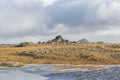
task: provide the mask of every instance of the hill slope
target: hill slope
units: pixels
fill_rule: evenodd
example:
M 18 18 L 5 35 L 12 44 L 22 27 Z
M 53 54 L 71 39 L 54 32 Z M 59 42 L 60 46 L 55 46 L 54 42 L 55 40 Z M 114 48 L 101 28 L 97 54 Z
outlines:
M 89 43 L 89 41 L 85 39 L 82 39 L 77 42 L 81 43 Z

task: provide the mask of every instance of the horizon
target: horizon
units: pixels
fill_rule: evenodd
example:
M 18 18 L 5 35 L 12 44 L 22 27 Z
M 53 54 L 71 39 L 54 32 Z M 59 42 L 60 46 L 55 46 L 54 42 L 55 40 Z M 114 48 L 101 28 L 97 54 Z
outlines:
M 51 39 L 60 34 L 66 39 L 70 40 L 71 41 L 77 41 L 84 38 L 91 42 L 96 42 L 100 41 L 112 43 L 120 43 L 120 22 L 120 15 L 119 17 L 120 11 L 120 1 L 118 0 L 93 0 L 95 1 L 87 0 L 38 0 L 1 0 L 0 3 L 0 44 L 14 43 L 29 42 L 47 41 Z
M 56 35 L 57 36 L 52 37 L 54 36 L 50 37 L 50 39 L 41 41 L 42 40 L 34 41 L 30 40 L 32 41 L 27 40 L 29 41 L 25 40 L 27 41 L 21 41 L 17 43 L 12 42 L 14 43 L 10 42 L 12 43 L 0 43 L 1 44 L 19 44 L 25 42 L 31 42 L 37 44 L 35 43 L 41 42 L 41 43 L 49 41 L 55 39 L 59 35 Z M 120 42 L 113 42 L 101 41 L 103 40 L 99 41 L 101 40 L 97 41 L 91 41 L 85 38 L 82 38 L 78 40 L 72 40 L 65 38 L 64 37 L 64 36 L 60 35 L 65 41 L 66 40 L 78 42 L 81 40 L 86 40 L 90 43 L 105 42 L 103 43 L 112 43 L 116 44 L 114 43 L 119 44 Z

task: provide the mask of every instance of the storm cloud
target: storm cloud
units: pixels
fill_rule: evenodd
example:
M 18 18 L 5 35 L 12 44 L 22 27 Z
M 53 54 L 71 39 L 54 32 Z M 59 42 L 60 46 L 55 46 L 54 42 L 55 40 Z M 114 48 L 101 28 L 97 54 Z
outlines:
M 78 40 L 82 38 L 86 38 L 92 41 L 98 41 L 100 40 L 114 42 L 118 42 L 120 38 L 119 39 L 120 33 L 119 31 L 120 27 L 120 1 L 118 0 L 93 0 L 95 1 L 87 0 L 1 0 L 0 3 L 0 42 L 3 43 L 17 43 L 23 41 L 31 41 L 36 42 L 40 40 L 44 41 L 48 40 L 59 34 L 63 35 L 66 38 L 73 40 Z

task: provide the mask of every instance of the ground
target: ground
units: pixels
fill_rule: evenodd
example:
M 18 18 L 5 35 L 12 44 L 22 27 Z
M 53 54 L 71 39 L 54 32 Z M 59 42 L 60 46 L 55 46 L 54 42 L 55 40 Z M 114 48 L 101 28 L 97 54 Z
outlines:
M 34 44 L 22 47 L 4 46 L 0 46 L 0 62 L 9 62 L 7 61 L 15 62 L 19 62 L 27 64 L 120 64 L 120 44 L 104 43 L 84 43 L 82 44 L 72 44 L 66 45 L 60 44 L 54 45 L 56 44 Z

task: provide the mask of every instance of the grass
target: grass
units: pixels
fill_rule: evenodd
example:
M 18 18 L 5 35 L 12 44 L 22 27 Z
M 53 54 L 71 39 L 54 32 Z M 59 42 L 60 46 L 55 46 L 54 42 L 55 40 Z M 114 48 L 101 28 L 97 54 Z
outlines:
M 56 66 L 52 68 L 55 70 L 62 70 L 75 69 L 83 69 L 94 70 L 98 70 L 105 69 L 107 67 L 105 66 L 100 66 L 96 65 L 98 66 L 92 65 L 75 65 L 71 66 Z
M 28 46 L 22 47 L 12 47 L 8 46 L 4 47 L 0 47 L 0 62 L 7 62 L 9 61 L 14 62 L 20 62 L 26 64 L 120 64 L 120 57 L 119 52 L 120 54 L 120 48 L 119 46 L 120 44 L 102 43 L 90 43 L 86 44 L 79 44 L 63 45 L 53 45 L 55 44 L 48 45 L 44 45 L 36 44 Z M 25 52 L 29 52 L 33 51 L 32 52 L 40 53 L 40 58 L 35 58 L 31 56 L 19 56 L 17 55 L 25 51 Z

